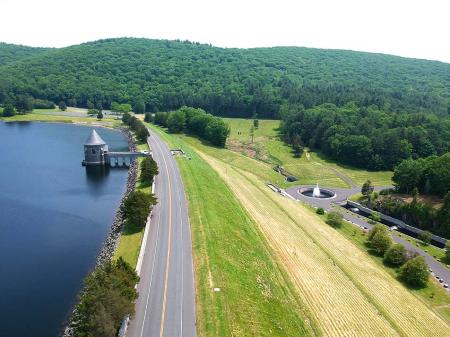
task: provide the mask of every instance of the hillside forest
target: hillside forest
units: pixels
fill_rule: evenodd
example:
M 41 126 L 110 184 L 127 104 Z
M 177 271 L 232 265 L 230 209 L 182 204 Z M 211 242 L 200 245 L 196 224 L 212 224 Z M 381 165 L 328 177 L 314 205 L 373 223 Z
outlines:
M 106 109 L 127 105 L 137 112 L 174 111 L 184 106 L 202 109 L 208 114 L 231 117 L 282 119 L 281 130 L 284 140 L 298 152 L 305 146 L 319 150 L 342 163 L 373 170 L 392 169 L 404 159 L 414 159 L 445 155 L 450 149 L 450 65 L 442 62 L 403 58 L 395 56 L 351 51 L 288 47 L 242 49 L 222 48 L 186 41 L 175 41 L 126 38 L 101 40 L 63 48 L 49 49 L 0 44 L 0 101 L 6 114 L 23 113 L 35 108 L 48 108 L 54 105 Z M 171 117 L 178 118 L 183 114 L 179 112 Z

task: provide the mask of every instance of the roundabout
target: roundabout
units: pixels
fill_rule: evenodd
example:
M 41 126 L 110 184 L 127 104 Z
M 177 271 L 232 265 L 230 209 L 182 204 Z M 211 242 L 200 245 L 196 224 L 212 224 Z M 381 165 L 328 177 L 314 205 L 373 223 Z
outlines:
M 359 192 L 361 190 L 358 188 L 325 188 L 319 187 L 317 183 L 316 185 L 299 185 L 288 188 L 285 191 L 291 198 L 302 201 L 314 207 L 320 207 L 326 210 L 330 209 L 333 203 L 340 203 L 346 201 L 348 197 Z

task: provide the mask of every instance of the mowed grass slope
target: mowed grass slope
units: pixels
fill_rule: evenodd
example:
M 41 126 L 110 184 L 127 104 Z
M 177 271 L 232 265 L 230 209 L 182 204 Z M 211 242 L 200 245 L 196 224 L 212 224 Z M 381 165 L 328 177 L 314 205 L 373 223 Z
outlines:
M 236 199 L 231 190 L 211 167 L 185 144 L 181 140 L 183 149 L 192 156 L 192 161 L 179 156 L 178 160 L 189 204 L 189 214 L 193 238 L 193 246 L 197 299 L 197 328 L 199 336 L 306 336 L 321 335 L 314 332 L 314 321 L 309 320 L 307 313 L 288 278 L 273 258 L 265 240 L 245 210 Z M 181 144 L 174 135 L 161 134 L 174 148 Z M 220 292 L 215 292 L 213 288 L 220 288 Z
M 212 156 L 202 154 L 203 158 L 216 169 L 258 224 L 272 246 L 273 250 L 277 252 L 295 283 L 299 292 L 309 307 L 325 336 L 450 336 L 450 326 L 440 317 L 382 268 L 370 259 L 368 255 L 326 224 L 317 216 L 299 203 L 280 196 L 266 188 L 257 176 L 228 164 Z
M 450 327 L 436 312 L 444 313 L 435 306 L 437 312 L 406 288 L 365 252 L 326 224 L 307 207 L 271 192 L 264 184 L 273 175 L 270 166 L 226 149 L 213 148 L 192 137 L 180 135 L 171 137 L 179 140 L 177 146 L 183 147 L 186 142 L 203 156 L 227 183 L 244 206 L 260 226 L 272 249 L 280 258 L 296 286 L 298 292 L 307 305 L 324 336 L 450 336 Z M 447 301 L 439 304 L 447 305 L 450 303 L 447 295 Z
M 242 153 L 250 157 L 267 162 L 272 165 L 281 165 L 287 170 L 299 178 L 298 184 L 313 184 L 318 183 L 323 186 L 334 187 L 350 187 L 336 172 L 337 171 L 345 175 L 358 185 L 362 185 L 369 178 L 376 186 L 387 186 L 392 184 L 391 180 L 392 172 L 388 171 L 369 171 L 338 164 L 321 153 L 313 152 L 308 153 L 305 151 L 301 158 L 294 158 L 291 148 L 279 139 L 278 129 L 280 121 L 274 120 L 260 120 L 258 129 L 254 130 L 254 141 L 252 145 L 251 140 L 250 129 L 253 124 L 253 120 L 247 119 L 241 119 L 225 118 L 231 129 L 228 146 L 231 150 Z

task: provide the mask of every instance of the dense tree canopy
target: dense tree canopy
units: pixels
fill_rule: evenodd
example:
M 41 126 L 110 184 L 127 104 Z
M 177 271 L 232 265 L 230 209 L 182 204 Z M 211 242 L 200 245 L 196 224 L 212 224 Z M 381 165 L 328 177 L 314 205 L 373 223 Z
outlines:
M 27 58 L 43 53 L 50 50 L 49 48 L 38 48 L 19 45 L 9 44 L 4 43 L 0 42 L 0 66 L 15 62 Z
M 402 161 L 394 170 L 393 181 L 396 185 L 399 191 L 409 193 L 415 188 L 419 191 L 426 194 L 434 194 L 442 197 L 450 191 L 450 153 L 447 153 L 439 157 L 437 156 L 432 156 L 415 160 L 410 159 Z
M 282 109 L 282 115 L 283 121 L 281 127 L 284 139 L 293 146 L 298 136 L 302 143 L 312 148 L 318 148 L 335 159 L 347 164 L 370 169 L 391 169 L 403 159 L 424 157 L 437 154 L 442 155 L 450 150 L 450 117 L 427 113 L 393 112 L 381 109 L 376 106 L 363 107 L 353 103 L 349 103 L 342 107 L 338 107 L 332 104 L 325 104 L 307 110 L 298 105 L 285 105 Z
M 197 109 L 184 106 L 177 110 L 170 112 L 159 112 L 155 114 L 154 123 L 168 128 L 170 132 L 174 132 L 175 133 L 185 131 L 208 141 L 215 146 L 224 147 L 230 131 L 229 125 L 224 122 L 222 118 L 214 116 L 205 112 L 203 109 Z
M 386 55 L 347 51 L 288 47 L 244 49 L 225 49 L 189 42 L 123 38 L 103 40 L 59 49 L 45 50 L 0 44 L 0 103 L 9 98 L 26 93 L 34 97 L 86 107 L 90 103 L 101 103 L 104 109 L 108 109 L 113 101 L 130 104 L 141 113 L 144 102 L 146 111 L 173 110 L 185 105 L 202 108 L 216 115 L 251 117 L 257 112 L 260 118 L 278 118 L 281 105 L 285 103 L 302 105 L 307 109 L 325 103 L 331 103 L 340 107 L 352 101 L 363 107 L 376 105 L 384 110 L 416 112 L 421 111 L 431 111 L 438 114 L 447 114 L 449 105 L 450 65 L 440 62 L 410 59 Z M 364 144 L 367 140 L 360 137 L 356 140 Z

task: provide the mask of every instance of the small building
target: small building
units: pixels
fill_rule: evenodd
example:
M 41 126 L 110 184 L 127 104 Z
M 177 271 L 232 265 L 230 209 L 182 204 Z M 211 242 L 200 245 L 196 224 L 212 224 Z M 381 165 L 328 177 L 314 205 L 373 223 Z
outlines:
M 108 146 L 102 138 L 98 134 L 95 130 L 92 130 L 84 145 L 84 150 L 85 158 L 82 163 L 83 165 L 90 166 L 102 165 L 109 164 L 108 151 Z

